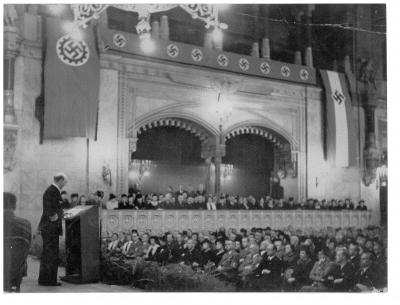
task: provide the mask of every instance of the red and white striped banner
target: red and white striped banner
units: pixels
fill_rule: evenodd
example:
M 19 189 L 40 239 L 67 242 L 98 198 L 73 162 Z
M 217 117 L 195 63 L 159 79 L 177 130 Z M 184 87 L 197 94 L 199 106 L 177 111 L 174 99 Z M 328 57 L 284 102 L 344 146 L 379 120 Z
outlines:
M 327 156 L 333 163 L 337 167 L 346 167 L 355 165 L 356 159 L 356 142 L 355 131 L 353 123 L 353 119 L 351 98 L 348 92 L 345 76 L 344 74 L 332 71 L 320 70 L 321 75 L 325 89 L 326 96 L 327 128 Z

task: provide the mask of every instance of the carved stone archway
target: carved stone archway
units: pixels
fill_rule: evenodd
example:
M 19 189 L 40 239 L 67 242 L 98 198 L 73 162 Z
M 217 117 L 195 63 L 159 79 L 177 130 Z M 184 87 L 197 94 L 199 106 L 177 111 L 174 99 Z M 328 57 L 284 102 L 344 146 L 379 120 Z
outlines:
M 286 130 L 279 126 L 268 120 L 250 120 L 238 123 L 231 126 L 224 132 L 224 138 L 228 139 L 233 136 L 240 134 L 257 134 L 261 136 L 265 137 L 270 140 L 279 147 L 287 143 L 290 144 L 290 148 L 293 152 L 299 150 L 299 145 L 297 140 L 290 134 Z
M 204 124 L 197 118 L 193 119 L 190 117 L 182 115 L 176 116 L 162 115 L 155 115 L 138 121 L 135 126 L 131 126 L 128 130 L 129 138 L 129 155 L 136 151 L 137 146 L 138 136 L 144 132 L 151 129 L 161 127 L 175 127 L 189 132 L 199 139 L 201 144 L 201 157 L 204 159 L 207 166 L 207 176 L 204 182 L 206 189 L 211 192 L 216 189 L 211 184 L 212 168 L 212 164 L 211 160 L 220 159 L 216 156 L 219 154 L 218 135 L 215 130 Z
M 281 136 L 267 129 L 255 126 L 242 126 L 232 130 L 228 133 L 225 136 L 225 141 L 229 139 L 238 135 L 247 134 L 251 134 L 260 136 L 264 138 L 273 143 L 273 145 L 277 148 L 282 148 L 287 140 L 282 138 Z
M 299 166 L 299 162 L 301 150 L 298 141 L 284 129 L 267 121 L 246 121 L 230 126 L 224 133 L 224 142 L 236 136 L 244 134 L 253 134 L 264 138 L 271 142 L 274 146 L 274 173 L 276 174 L 282 170 L 286 173 L 290 171 L 290 173 L 293 178 L 297 178 L 297 194 L 300 199 L 305 195 L 305 184 L 303 183 L 306 174 L 302 166 Z
M 130 141 L 129 150 L 130 154 L 136 150 L 137 136 L 138 135 L 147 130 L 158 127 L 174 127 L 185 130 L 191 133 L 195 136 L 199 138 L 201 142 L 202 152 L 202 157 L 206 160 L 208 152 L 211 152 L 213 148 L 215 148 L 216 141 L 216 137 L 215 133 L 208 128 L 203 125 L 196 122 L 185 117 L 157 116 L 158 117 L 149 118 L 139 121 L 134 127 L 132 126 L 129 131 L 129 137 Z

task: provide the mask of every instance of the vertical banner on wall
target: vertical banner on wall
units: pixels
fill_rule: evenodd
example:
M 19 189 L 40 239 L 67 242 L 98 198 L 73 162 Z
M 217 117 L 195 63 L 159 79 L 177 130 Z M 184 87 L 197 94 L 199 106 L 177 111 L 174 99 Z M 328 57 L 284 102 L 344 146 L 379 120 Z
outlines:
M 356 165 L 356 140 L 355 129 L 353 123 L 352 104 L 346 83 L 345 75 L 334 71 L 320 70 L 321 75 L 325 89 L 326 96 L 327 128 L 327 155 L 336 167 L 346 167 Z
M 95 33 L 92 24 L 84 29 L 77 29 L 80 38 L 70 36 L 63 27 L 63 20 L 55 18 L 47 18 L 46 27 L 46 38 L 47 42 L 44 72 L 44 89 L 45 93 L 44 110 L 44 138 L 82 137 L 95 139 L 96 131 L 100 74 L 99 69 L 99 57 L 96 46 Z

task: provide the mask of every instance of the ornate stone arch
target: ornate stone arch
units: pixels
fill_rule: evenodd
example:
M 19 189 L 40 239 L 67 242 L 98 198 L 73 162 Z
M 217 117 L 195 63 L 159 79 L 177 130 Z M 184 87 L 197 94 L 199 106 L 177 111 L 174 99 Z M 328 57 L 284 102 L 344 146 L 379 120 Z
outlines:
M 277 125 L 269 120 L 265 119 L 266 120 L 249 120 L 238 123 L 231 126 L 224 132 L 224 138 L 227 139 L 239 134 L 257 134 L 266 138 L 273 142 L 276 146 L 280 147 L 286 142 L 290 144 L 290 148 L 293 152 L 299 150 L 299 145 L 297 140 L 289 133 L 281 127 Z
M 255 126 L 243 126 L 232 130 L 228 133 L 225 136 L 225 141 L 229 139 L 238 135 L 247 134 L 251 134 L 260 136 L 264 138 L 273 143 L 274 147 L 281 148 L 286 144 L 284 143 L 288 141 L 286 139 L 269 130 Z
M 148 129 L 154 128 L 160 126 L 174 126 L 188 131 L 200 139 L 203 159 L 210 157 L 215 149 L 218 137 L 218 131 L 213 126 L 197 117 L 193 117 L 192 115 L 180 112 L 175 112 L 169 111 L 145 116 L 136 121 L 136 125 L 128 127 L 128 133 L 130 140 L 129 149 L 130 153 L 136 151 L 137 135 Z
M 138 135 L 145 131 L 158 127 L 174 127 L 185 130 L 191 133 L 200 139 L 201 143 L 204 144 L 208 143 L 210 141 L 210 137 L 208 133 L 203 129 L 198 127 L 197 124 L 193 124 L 193 123 L 184 119 L 172 118 L 162 118 L 157 120 L 142 124 L 142 126 L 136 128 Z
M 163 112 L 144 116 L 138 119 L 134 125 L 128 128 L 128 133 L 130 137 L 135 136 L 138 131 L 145 126 L 150 124 L 154 122 L 158 122 L 162 120 L 166 120 L 171 119 L 178 121 L 183 121 L 187 124 L 207 135 L 211 138 L 218 138 L 218 129 L 212 125 L 198 117 L 194 116 L 190 114 L 178 111 L 163 111 Z

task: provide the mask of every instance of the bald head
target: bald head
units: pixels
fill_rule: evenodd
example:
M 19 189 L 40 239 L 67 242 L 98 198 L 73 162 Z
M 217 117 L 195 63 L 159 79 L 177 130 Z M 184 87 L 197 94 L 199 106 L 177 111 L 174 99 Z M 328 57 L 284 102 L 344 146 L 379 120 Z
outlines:
M 53 178 L 53 182 L 58 185 L 59 188 L 61 189 L 67 184 L 68 180 L 67 175 L 63 173 L 57 173 Z

